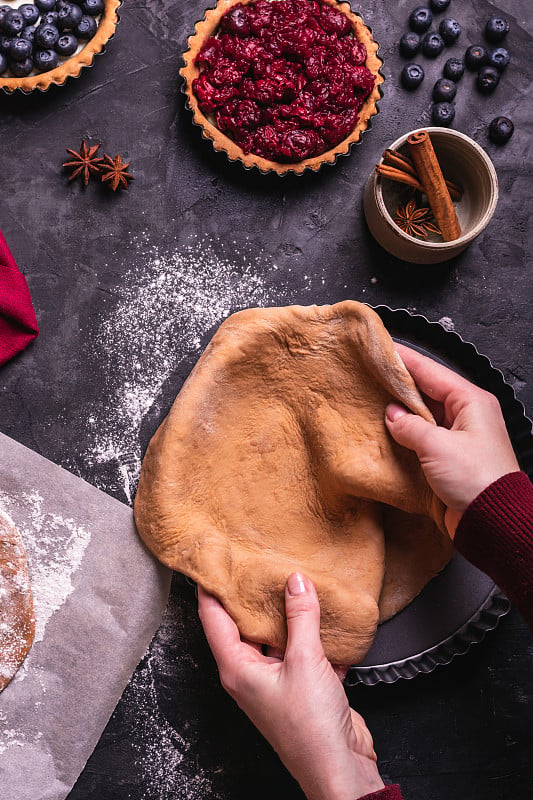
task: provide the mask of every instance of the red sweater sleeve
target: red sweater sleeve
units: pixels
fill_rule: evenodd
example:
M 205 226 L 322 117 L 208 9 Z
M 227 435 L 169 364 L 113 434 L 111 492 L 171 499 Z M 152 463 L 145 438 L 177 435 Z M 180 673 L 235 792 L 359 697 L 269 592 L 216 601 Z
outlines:
M 398 784 L 394 784 L 388 786 L 381 790 L 364 796 L 359 799 L 361 800 L 403 800 L 399 785 Z
M 493 483 L 478 496 L 465 511 L 458 525 L 454 541 L 457 550 L 473 564 L 491 577 L 521 613 L 533 632 L 533 486 L 525 473 L 513 471 Z

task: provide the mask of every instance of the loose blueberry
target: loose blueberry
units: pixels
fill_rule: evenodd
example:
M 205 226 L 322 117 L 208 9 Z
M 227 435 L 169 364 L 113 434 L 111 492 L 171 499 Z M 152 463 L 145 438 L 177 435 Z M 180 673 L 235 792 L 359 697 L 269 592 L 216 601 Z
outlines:
M 440 13 L 447 9 L 450 3 L 450 0 L 430 0 L 430 6 L 433 12 Z
M 488 58 L 488 65 L 493 67 L 502 72 L 508 65 L 510 61 L 510 56 L 508 51 L 504 47 L 499 47 L 490 52 Z
M 23 38 L 27 40 L 31 43 L 33 42 L 36 29 L 36 26 L 26 26 L 21 34 L 21 38 Z
M 26 25 L 34 25 L 39 18 L 40 12 L 36 5 L 32 3 L 26 3 L 21 5 L 18 9 L 23 16 Z
M 470 70 L 475 70 L 487 63 L 488 57 L 488 52 L 486 48 L 481 45 L 473 45 L 468 47 L 465 53 L 465 61 L 466 67 Z
M 44 13 L 55 10 L 55 0 L 35 0 L 35 4 L 42 13 Z
M 46 13 L 41 16 L 40 24 L 45 24 L 52 25 L 57 27 L 58 17 L 58 11 L 51 11 Z
M 34 65 L 36 70 L 40 72 L 45 72 L 55 68 L 59 62 L 58 54 L 54 50 L 48 49 L 38 50 L 34 52 Z
M 433 17 L 431 10 L 429 8 L 420 6 L 414 9 L 409 16 L 409 27 L 415 32 L 422 33 L 428 30 L 431 25 Z
M 503 144 L 507 142 L 513 134 L 514 130 L 514 124 L 508 117 L 500 116 L 493 119 L 489 125 L 489 137 L 495 144 Z
M 429 58 L 436 58 L 442 51 L 445 45 L 443 38 L 437 33 L 429 32 L 424 37 L 422 41 L 422 53 Z
M 7 61 L 6 56 L 2 53 L 0 53 L 0 75 L 4 73 L 7 69 Z
M 453 18 L 444 18 L 439 25 L 439 32 L 446 44 L 451 45 L 457 41 L 461 33 L 461 27 L 457 20 Z
M 401 72 L 401 82 L 405 89 L 413 90 L 418 87 L 424 78 L 424 71 L 422 67 L 415 63 L 409 63 L 404 66 Z
M 78 41 L 75 35 L 69 32 L 61 34 L 55 48 L 58 54 L 63 57 L 68 57 L 75 53 L 78 46 Z
M 74 30 L 81 20 L 83 15 L 82 10 L 79 5 L 72 3 L 67 3 L 58 11 L 58 28 L 61 30 Z
M 82 10 L 85 15 L 96 17 L 103 13 L 104 9 L 104 0 L 82 0 L 81 5 Z
M 28 58 L 23 61 L 10 61 L 9 66 L 11 72 L 14 77 L 18 77 L 20 78 L 28 76 L 32 72 L 34 65 L 32 59 L 28 57 Z
M 431 109 L 432 117 L 433 122 L 437 125 L 444 126 L 449 126 L 453 121 L 455 117 L 455 108 L 453 104 L 446 102 L 440 102 L 433 105 Z
M 450 102 L 456 97 L 457 87 L 453 81 L 446 78 L 441 78 L 434 84 L 432 95 L 434 101 L 438 103 L 441 102 Z
M 15 36 L 19 34 L 25 26 L 25 21 L 21 12 L 17 9 L 10 9 L 3 18 L 2 25 L 3 32 L 9 36 Z
M 55 26 L 51 25 L 41 24 L 36 28 L 34 36 L 34 46 L 43 50 L 47 50 L 53 48 L 59 39 L 59 31 Z
M 452 57 L 446 61 L 443 70 L 443 76 L 455 82 L 459 81 L 464 74 L 465 66 L 464 62 L 460 59 L 455 57 Z
M 7 5 L 4 5 L 0 6 L 0 30 L 3 30 L 2 23 L 5 16 L 11 9 L 12 11 L 12 7 Z
M 491 94 L 496 88 L 500 79 L 500 74 L 494 67 L 486 66 L 480 69 L 476 78 L 476 85 L 480 92 L 484 94 Z
M 501 17 L 493 16 L 487 22 L 485 28 L 485 36 L 488 41 L 492 43 L 496 43 L 502 41 L 506 36 L 509 31 L 509 24 L 507 20 Z
M 400 38 L 400 53 L 406 57 L 413 57 L 420 50 L 421 44 L 421 38 L 416 32 L 407 32 Z
M 31 56 L 32 50 L 32 44 L 29 40 L 22 38 L 13 38 L 11 41 L 8 56 L 11 61 L 22 62 Z
M 91 39 L 95 35 L 98 26 L 95 18 L 87 15 L 83 15 L 79 23 L 76 27 L 74 31 L 78 39 L 87 40 Z

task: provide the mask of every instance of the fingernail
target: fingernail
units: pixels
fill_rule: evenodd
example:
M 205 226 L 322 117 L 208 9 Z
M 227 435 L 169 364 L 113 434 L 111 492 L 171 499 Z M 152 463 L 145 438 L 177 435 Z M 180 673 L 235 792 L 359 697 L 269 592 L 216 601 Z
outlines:
M 306 588 L 303 576 L 299 573 L 293 573 L 288 577 L 287 584 L 288 590 L 290 595 L 295 596 L 300 595 L 306 592 Z
M 404 416 L 408 414 L 407 410 L 403 407 L 399 405 L 394 403 L 390 403 L 386 409 L 386 417 L 389 421 L 394 422 Z

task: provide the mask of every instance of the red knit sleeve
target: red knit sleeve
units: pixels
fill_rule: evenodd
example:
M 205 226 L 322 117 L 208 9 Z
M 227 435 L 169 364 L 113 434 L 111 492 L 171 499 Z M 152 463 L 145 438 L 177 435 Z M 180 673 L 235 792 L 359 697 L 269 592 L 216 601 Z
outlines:
M 381 790 L 364 796 L 358 800 L 403 800 L 399 785 L 398 784 L 394 784 L 388 786 Z
M 490 576 L 522 614 L 533 632 L 533 487 L 525 472 L 513 472 L 497 480 L 481 493 L 464 512 L 457 529 L 454 541 L 457 550 L 474 565 Z

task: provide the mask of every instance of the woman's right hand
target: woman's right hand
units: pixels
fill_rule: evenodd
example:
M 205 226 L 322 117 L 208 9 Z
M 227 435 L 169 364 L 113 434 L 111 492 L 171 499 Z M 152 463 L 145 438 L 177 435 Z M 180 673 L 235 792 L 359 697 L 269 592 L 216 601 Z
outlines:
M 385 421 L 389 431 L 398 443 L 416 452 L 429 485 L 447 507 L 445 520 L 449 534 L 453 537 L 462 514 L 470 504 L 485 488 L 503 475 L 520 469 L 509 438 L 499 403 L 495 396 L 476 386 L 447 368 L 407 347 L 396 344 L 397 350 L 436 419 L 437 425 L 432 424 L 395 403 L 387 405 Z

